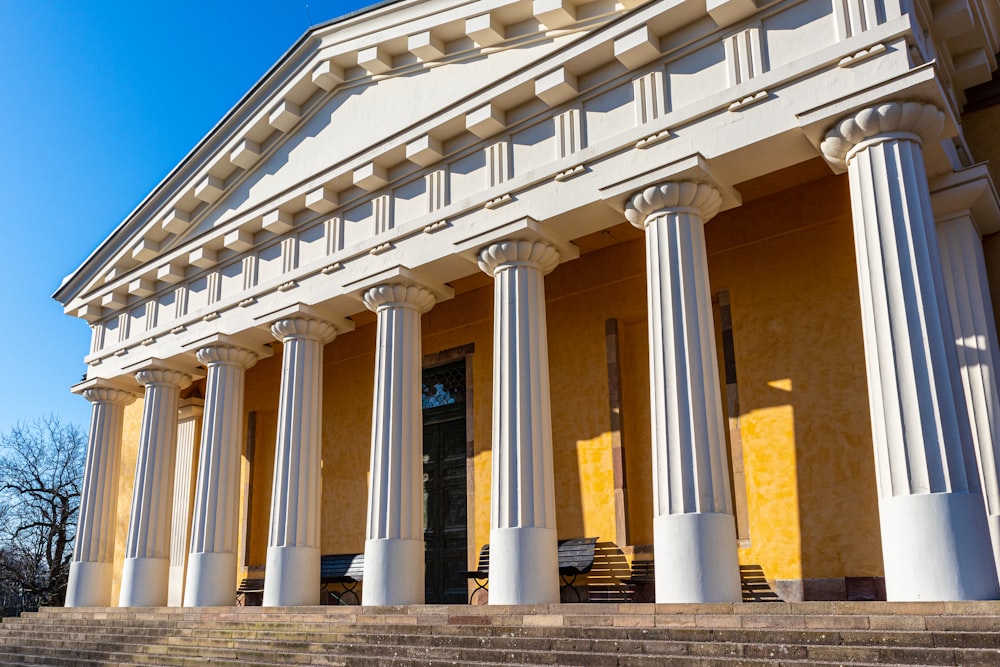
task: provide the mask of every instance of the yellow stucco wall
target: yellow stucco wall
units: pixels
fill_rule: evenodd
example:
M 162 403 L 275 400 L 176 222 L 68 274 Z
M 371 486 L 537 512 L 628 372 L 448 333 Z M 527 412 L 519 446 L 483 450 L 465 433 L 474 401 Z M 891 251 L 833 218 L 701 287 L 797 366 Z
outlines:
M 882 567 L 861 330 L 846 177 L 826 176 L 787 191 L 754 199 L 714 219 L 706 226 L 712 291 L 730 291 L 751 546 L 740 551 L 741 562 L 761 564 L 770 579 L 788 579 L 880 575 Z M 623 225 L 579 259 L 559 266 L 546 280 L 557 517 L 560 537 L 597 536 L 606 543 L 616 535 L 605 332 L 606 319 L 619 320 L 623 407 L 623 437 L 632 545 L 652 543 L 652 525 L 646 301 L 643 237 L 637 231 Z M 356 329 L 337 338 L 324 350 L 323 553 L 346 553 L 363 551 L 367 494 L 375 339 L 375 316 L 363 312 L 356 317 Z M 473 462 L 470 565 L 489 536 L 493 309 L 492 282 L 483 275 L 456 282 L 457 298 L 439 304 L 423 317 L 423 353 L 428 355 L 472 344 Z M 274 355 L 247 371 L 246 410 L 256 413 L 248 565 L 265 562 L 282 346 L 273 343 Z M 116 596 L 142 402 L 128 408 L 122 469 Z
M 962 117 L 963 131 L 975 162 L 989 162 L 991 174 L 995 183 L 1000 183 L 1000 134 L 997 130 L 1000 125 L 1000 105 L 971 112 Z M 983 238 L 984 252 L 994 313 L 1000 313 L 1000 233 L 995 233 Z

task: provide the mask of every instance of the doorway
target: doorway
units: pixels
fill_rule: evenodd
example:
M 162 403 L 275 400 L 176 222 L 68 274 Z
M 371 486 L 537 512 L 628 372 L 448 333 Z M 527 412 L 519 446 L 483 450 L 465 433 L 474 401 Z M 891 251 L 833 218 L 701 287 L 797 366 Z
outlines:
M 467 569 L 467 482 L 466 463 L 467 443 L 466 420 L 466 359 L 423 370 L 423 480 L 425 560 L 425 603 L 430 604 L 462 604 L 467 602 L 467 580 L 458 573 Z

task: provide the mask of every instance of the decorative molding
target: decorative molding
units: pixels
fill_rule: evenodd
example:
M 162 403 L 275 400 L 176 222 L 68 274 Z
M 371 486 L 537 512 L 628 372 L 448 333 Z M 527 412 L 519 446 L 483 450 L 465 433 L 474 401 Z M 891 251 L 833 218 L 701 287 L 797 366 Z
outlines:
M 889 138 L 900 133 L 906 133 L 925 142 L 935 141 L 941 136 L 945 120 L 944 114 L 936 105 L 912 102 L 889 102 L 865 108 L 842 120 L 829 130 L 820 146 L 825 158 L 837 167 L 846 168 L 854 150 L 860 145 L 880 137 Z
M 649 218 L 656 212 L 680 209 L 696 209 L 703 222 L 707 222 L 718 213 L 722 205 L 722 197 L 719 191 L 711 185 L 689 181 L 678 181 L 650 187 L 634 195 L 630 200 L 625 210 L 625 216 L 632 225 L 643 229 L 648 223 Z

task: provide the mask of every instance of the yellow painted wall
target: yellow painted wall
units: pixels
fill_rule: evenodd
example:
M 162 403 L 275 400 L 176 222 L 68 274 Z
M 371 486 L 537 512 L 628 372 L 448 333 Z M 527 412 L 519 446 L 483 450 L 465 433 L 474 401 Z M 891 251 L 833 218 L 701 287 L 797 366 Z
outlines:
M 1000 118 L 1000 104 L 966 114 L 962 117 L 963 131 L 975 162 L 989 161 L 991 174 L 995 183 L 1000 184 Z M 994 313 L 1000 313 L 1000 233 L 995 233 L 983 238 L 984 252 Z
M 717 217 L 706 226 L 712 289 L 730 292 L 750 526 L 750 547 L 740 551 L 741 562 L 761 564 L 770 579 L 786 579 L 880 575 L 882 568 L 863 352 L 846 177 L 827 176 L 782 193 L 759 197 Z M 557 517 L 560 537 L 595 536 L 610 543 L 616 536 L 606 353 L 605 320 L 619 320 L 623 403 L 623 427 L 632 545 L 652 542 L 648 367 L 644 249 L 641 233 L 623 225 L 577 260 L 560 265 L 546 280 Z M 324 352 L 323 553 L 361 552 L 364 547 L 376 327 L 372 313 L 357 314 L 356 329 L 327 344 Z M 470 565 L 489 536 L 493 309 L 492 282 L 483 275 L 456 281 L 457 298 L 439 304 L 423 317 L 425 355 L 472 344 L 473 462 Z M 256 414 L 248 565 L 265 563 L 281 360 L 281 344 L 273 343 L 274 354 L 247 372 L 246 409 Z M 139 402 L 128 409 L 122 467 L 118 564 L 120 568 L 141 410 Z
M 113 573 L 111 604 L 117 606 L 119 597 L 121 574 L 125 552 L 137 455 L 144 401 L 140 398 L 125 408 L 123 424 L 122 444 L 119 473 L 117 515 L 115 534 L 115 556 Z

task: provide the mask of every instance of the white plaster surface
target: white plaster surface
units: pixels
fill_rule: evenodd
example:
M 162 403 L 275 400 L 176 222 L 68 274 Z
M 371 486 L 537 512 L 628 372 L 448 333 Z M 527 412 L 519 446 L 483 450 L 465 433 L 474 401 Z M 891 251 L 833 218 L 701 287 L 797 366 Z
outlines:
M 724 602 L 740 601 L 742 596 L 737 551 L 735 520 L 731 514 L 717 513 L 663 514 L 654 518 L 655 591 L 657 603 Z

